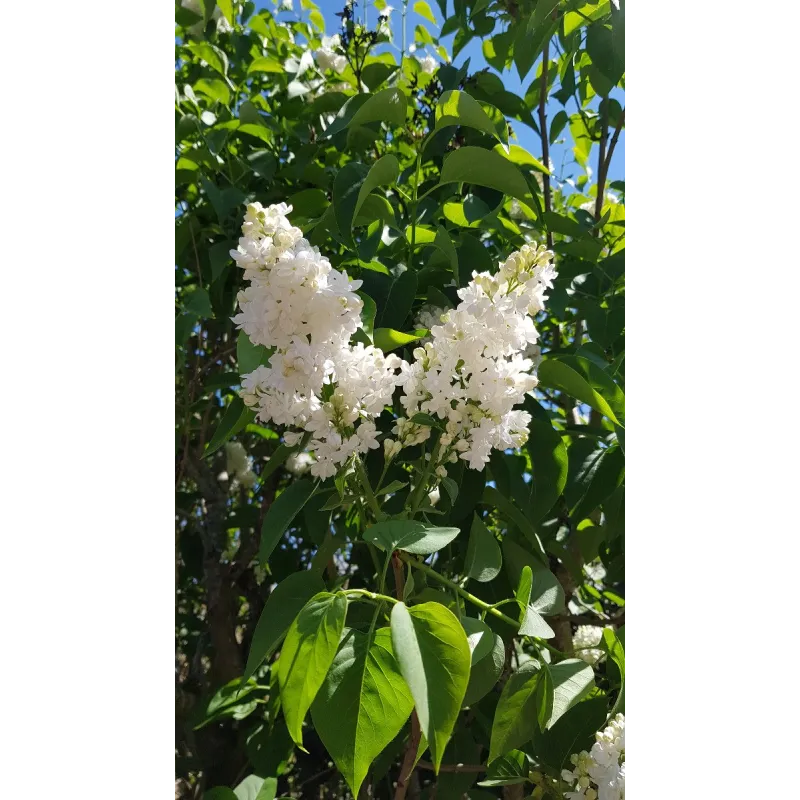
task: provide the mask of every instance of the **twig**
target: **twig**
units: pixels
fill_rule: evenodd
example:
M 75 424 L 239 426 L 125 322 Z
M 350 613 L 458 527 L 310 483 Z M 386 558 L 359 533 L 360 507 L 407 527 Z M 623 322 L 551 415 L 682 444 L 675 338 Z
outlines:
M 606 145 L 608 133 L 608 105 L 606 100 L 603 115 L 603 121 L 600 145 L 600 156 L 598 172 L 597 195 L 595 209 L 595 218 L 599 222 L 602 210 L 605 192 L 605 185 L 612 157 L 622 129 L 624 124 L 624 109 L 621 113 L 606 154 Z

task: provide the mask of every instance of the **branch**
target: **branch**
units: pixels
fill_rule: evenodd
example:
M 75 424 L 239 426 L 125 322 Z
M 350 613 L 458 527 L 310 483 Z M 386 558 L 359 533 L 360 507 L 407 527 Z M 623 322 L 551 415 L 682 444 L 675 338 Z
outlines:
M 600 143 L 600 155 L 598 175 L 597 194 L 595 209 L 595 218 L 599 222 L 601 215 L 605 192 L 605 185 L 612 157 L 622 129 L 624 125 L 624 109 L 620 116 L 606 154 L 606 144 L 608 133 L 608 106 L 606 102 L 603 118 L 603 124 Z
M 547 96 L 548 70 L 549 64 L 549 46 L 550 42 L 549 37 L 544 45 L 542 70 L 538 111 L 543 164 L 548 171 L 543 174 L 543 188 L 545 212 L 551 212 L 551 200 L 549 166 L 549 142 L 545 107 Z M 548 249 L 553 249 L 553 237 L 548 226 L 546 237 Z

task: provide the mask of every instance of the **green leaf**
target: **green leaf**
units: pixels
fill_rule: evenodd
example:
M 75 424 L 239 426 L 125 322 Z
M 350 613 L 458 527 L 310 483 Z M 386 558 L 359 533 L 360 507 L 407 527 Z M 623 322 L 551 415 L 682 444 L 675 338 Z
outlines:
M 497 758 L 525 745 L 532 737 L 537 727 L 537 688 L 540 672 L 538 662 L 530 661 L 520 666 L 516 672 L 512 673 L 504 686 L 495 713 L 491 731 L 489 759 L 490 764 Z
M 225 76 L 227 72 L 228 60 L 224 52 L 220 49 L 206 42 L 191 42 L 185 46 L 197 58 L 206 62 L 208 66 Z
M 411 342 L 419 340 L 422 336 L 414 334 L 405 333 L 389 328 L 375 328 L 373 338 L 374 346 L 380 348 L 385 354 L 395 349 Z
M 336 654 L 344 626 L 347 609 L 347 598 L 343 592 L 332 593 L 321 592 L 309 600 L 292 624 L 287 634 L 278 664 L 278 673 L 281 701 L 288 729 L 293 741 L 302 748 L 302 724 L 306 714 L 323 683 Z
M 382 496 L 382 495 L 394 493 L 408 485 L 407 481 L 394 480 L 379 490 L 375 492 L 376 496 Z
M 420 521 L 410 520 L 388 520 L 371 525 L 364 533 L 364 540 L 375 544 L 386 552 L 400 550 L 419 555 L 427 555 L 438 551 L 454 540 L 460 532 L 460 528 L 448 527 L 429 527 Z
M 219 8 L 226 20 L 233 26 L 234 21 L 234 12 L 232 0 L 217 0 L 216 4 Z
M 363 125 L 373 122 L 382 122 L 391 123 L 396 126 L 404 126 L 406 118 L 406 96 L 402 91 L 396 88 L 388 88 L 371 95 L 367 100 L 356 112 L 351 121 L 351 125 Z
M 568 760 L 571 754 L 590 749 L 594 741 L 594 733 L 602 727 L 606 719 L 607 699 L 600 697 L 578 703 L 568 711 L 550 728 L 541 733 L 537 728 L 534 734 L 534 751 L 542 762 L 558 773 Z
M 475 654 L 473 650 L 469 682 L 462 706 L 468 706 L 477 702 L 492 690 L 499 679 L 505 663 L 505 647 L 500 636 L 493 633 L 493 640 L 491 652 L 486 656 L 477 661 L 473 658 Z
M 410 421 L 415 424 L 430 427 L 438 427 L 439 421 L 431 415 L 423 412 L 418 412 L 413 415 Z
M 532 465 L 532 497 L 530 506 L 532 519 L 538 523 L 549 512 L 563 491 L 567 481 L 568 467 L 567 450 L 560 433 L 549 423 L 534 418 L 529 425 L 530 434 L 526 446 Z
M 239 370 L 239 375 L 242 376 L 254 371 L 258 366 L 268 364 L 268 360 L 272 353 L 263 346 L 253 344 L 245 332 L 241 330 L 238 335 L 236 348 L 237 352 L 237 359 Z
M 409 314 L 416 295 L 417 287 L 417 275 L 413 272 L 406 270 L 394 280 L 391 286 L 384 310 L 379 321 L 382 327 L 398 330 L 402 329 Z
M 575 220 L 564 215 L 552 212 L 544 212 L 541 217 L 550 231 L 566 236 L 578 239 L 589 235 L 589 230 Z
M 369 89 L 373 91 L 390 77 L 398 68 L 396 65 L 377 62 L 368 65 L 363 69 L 361 75 L 362 81 Z
M 398 160 L 393 154 L 387 154 L 376 161 L 370 168 L 360 189 L 353 216 L 355 218 L 367 197 L 374 189 L 382 186 L 394 184 L 398 178 L 400 169 Z M 344 230 L 340 223 L 339 230 Z
M 241 398 L 235 397 L 227 408 L 217 428 L 205 449 L 204 457 L 211 455 L 233 436 L 254 420 L 255 412 L 245 406 Z
M 619 671 L 620 680 L 624 682 L 625 674 L 625 660 L 623 643 L 619 634 L 624 632 L 624 627 L 618 632 L 606 627 L 603 632 L 603 646 L 609 657 L 616 665 Z
M 570 515 L 576 523 L 585 518 L 608 498 L 622 483 L 624 476 L 625 457 L 620 447 L 615 446 L 610 448 L 603 450 L 592 460 L 587 459 L 586 469 L 581 471 L 577 477 L 574 491 L 581 491 L 580 497 L 570 511 Z
M 420 225 L 412 226 L 408 225 L 405 231 L 406 238 L 409 243 L 413 242 L 415 246 L 422 245 L 433 245 L 436 235 L 434 230 L 429 227 Z
M 288 446 L 282 443 L 275 450 L 267 463 L 262 469 L 260 476 L 263 483 L 270 475 L 274 473 L 276 469 L 283 465 L 291 453 L 295 452 L 299 447 L 298 445 L 292 446 Z
M 526 24 L 522 23 L 517 25 L 517 30 L 514 41 L 513 58 L 515 64 L 519 75 L 520 81 L 524 81 L 539 53 L 530 46 L 530 38 Z
M 494 189 L 524 202 L 530 195 L 530 191 L 522 174 L 512 162 L 495 152 L 472 146 L 464 146 L 454 151 L 445 159 L 440 178 L 440 185 L 456 182 L 462 182 Z
M 461 623 L 467 636 L 468 644 L 470 651 L 470 659 L 471 665 L 477 663 L 490 655 L 494 645 L 494 633 L 485 622 L 479 619 L 465 616 L 461 616 Z
M 325 27 L 324 18 L 320 11 L 316 8 L 311 11 L 309 15 L 309 19 L 316 29 L 322 32 L 324 32 Z
M 584 698 L 591 690 L 594 685 L 594 673 L 591 666 L 578 659 L 568 659 L 551 666 L 550 671 L 554 685 L 553 708 L 547 727 L 551 728 L 570 708 Z
M 623 391 L 614 381 L 606 370 L 593 361 L 583 356 L 559 355 L 558 361 L 570 367 L 583 376 L 592 389 L 599 393 L 619 419 L 624 421 L 625 411 L 625 397 Z
M 230 102 L 230 91 L 226 83 L 222 80 L 201 78 L 194 85 L 195 91 L 203 94 L 210 99 L 226 105 Z
M 542 661 L 539 677 L 537 683 L 534 701 L 536 706 L 537 722 L 540 730 L 545 730 L 551 716 L 553 710 L 554 696 L 554 686 L 552 677 L 548 664 Z
M 437 227 L 433 245 L 446 255 L 450 263 L 456 283 L 458 283 L 459 276 L 458 271 L 458 257 L 450 235 L 441 225 Z
M 274 59 L 269 57 L 260 57 L 253 59 L 248 68 L 248 75 L 259 72 L 267 73 L 284 74 L 284 69 L 281 63 Z
M 324 590 L 324 583 L 318 574 L 308 571 L 291 573 L 272 590 L 256 625 L 243 678 L 244 683 L 252 676 L 263 661 L 269 658 L 279 645 L 296 616 L 311 597 Z
M 458 494 L 458 484 L 452 479 L 446 476 L 441 479 L 441 485 L 445 490 L 450 500 L 451 506 L 456 502 Z
M 404 93 L 396 88 L 388 88 L 371 95 L 359 94 L 349 99 L 339 111 L 336 118 L 326 130 L 324 137 L 330 137 L 351 126 L 361 126 L 374 122 L 387 122 L 397 127 L 404 126 L 406 117 L 406 98 Z
M 472 271 L 493 271 L 495 265 L 487 247 L 478 239 L 474 236 L 466 233 L 462 233 L 457 248 L 459 263 L 459 275 L 458 284 L 465 287 L 471 279 Z
M 529 519 L 514 505 L 512 501 L 502 495 L 496 488 L 486 485 L 480 503 L 498 511 L 507 519 L 515 523 L 528 540 L 537 547 L 537 554 L 544 565 L 546 561 L 543 552 L 539 552 L 538 540 L 535 529 Z
M 550 174 L 550 170 L 542 162 L 531 155 L 527 150 L 516 144 L 510 145 L 508 153 L 505 152 L 501 145 L 496 145 L 492 150 L 507 160 L 522 167 L 530 167 L 535 170 L 544 174 Z
M 402 673 L 411 691 L 422 731 L 428 741 L 435 770 L 437 774 L 448 741 L 451 735 L 467 689 L 470 670 L 470 651 L 465 631 L 452 612 L 439 603 L 430 602 L 408 608 L 402 601 L 393 607 L 391 615 L 391 633 L 394 650 Z
M 423 0 L 417 0 L 413 6 L 413 11 L 427 19 L 435 25 L 437 25 L 436 19 L 428 3 Z
M 614 46 L 614 40 L 612 29 L 608 26 L 599 22 L 589 26 L 586 35 L 586 51 L 589 55 L 593 64 L 607 80 L 611 87 L 615 86 L 623 76 L 625 68 L 624 59 L 624 49 L 621 51 Z
M 497 541 L 493 534 L 488 530 L 479 516 L 475 513 L 470 532 L 465 563 L 465 574 L 470 577 L 480 582 L 488 582 L 494 579 L 500 571 L 502 566 L 502 554 Z
M 234 793 L 238 800 L 274 800 L 277 790 L 277 778 L 271 777 L 266 779 L 257 775 L 253 774 L 244 779 L 235 789 Z
M 293 520 L 307 502 L 314 490 L 314 485 L 309 479 L 301 479 L 290 484 L 271 504 L 264 519 L 261 532 L 261 539 L 258 560 L 261 565 L 266 565 L 274 549 Z
M 352 226 L 355 215 L 355 209 L 359 199 L 361 189 L 366 179 L 368 172 L 368 168 L 362 164 L 355 162 L 349 162 L 337 174 L 334 182 L 332 194 L 333 198 L 332 209 L 340 235 L 348 242 L 352 244 Z
M 364 331 L 371 341 L 373 336 L 374 324 L 377 311 L 377 306 L 374 300 L 368 295 L 362 291 L 358 293 L 363 302 L 363 306 L 361 312 L 361 320 Z
M 522 547 L 509 536 L 504 536 L 502 544 L 502 551 L 510 585 L 518 585 L 522 574 L 523 568 L 527 565 L 531 570 L 531 578 L 530 593 L 525 603 L 531 603 L 536 611 L 542 614 L 550 614 L 559 613 L 565 609 L 565 601 L 563 589 L 554 574 L 540 563 L 532 553 Z
M 549 141 L 551 145 L 554 143 L 567 124 L 569 120 L 567 113 L 563 110 L 560 110 L 553 118 L 551 123 L 549 137 Z
M 456 90 L 452 90 L 443 93 L 435 109 L 436 119 L 434 131 L 451 126 L 466 126 L 486 133 L 502 142 L 508 143 L 507 124 L 505 137 L 499 134 L 495 124 L 479 103 L 468 93 Z
M 520 622 L 519 634 L 546 639 L 553 638 L 555 634 L 551 627 L 547 624 L 535 606 L 530 602 L 533 585 L 533 573 L 530 566 L 525 565 L 522 569 L 515 595 L 522 614 Z
M 520 784 L 526 782 L 532 767 L 532 760 L 527 754 L 519 750 L 512 750 L 507 754 L 496 759 L 489 764 L 485 779 L 477 785 L 489 787 Z
M 411 712 L 413 701 L 393 654 L 391 633 L 388 628 L 380 628 L 372 636 L 356 630 L 350 630 L 342 642 L 325 680 L 311 708 L 311 715 L 317 733 L 356 797 L 372 762 L 401 730 Z
M 557 389 L 585 403 L 606 416 L 617 425 L 621 424 L 608 403 L 587 381 L 585 377 L 570 366 L 553 357 L 542 362 L 538 370 L 539 381 L 541 386 Z
M 184 304 L 185 309 L 201 318 L 208 318 L 212 316 L 213 312 L 209 295 L 205 289 L 197 288 L 187 295 Z
M 199 0 L 201 6 L 203 10 L 203 22 L 206 26 L 212 17 L 215 8 L 217 4 L 214 0 Z

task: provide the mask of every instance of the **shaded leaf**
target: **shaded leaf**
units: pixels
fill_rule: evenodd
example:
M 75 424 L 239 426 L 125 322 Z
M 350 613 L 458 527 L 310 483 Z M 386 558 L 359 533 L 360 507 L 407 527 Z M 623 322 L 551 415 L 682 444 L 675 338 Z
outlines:
M 325 588 L 322 579 L 318 574 L 308 571 L 291 573 L 272 590 L 256 625 L 242 681 L 246 681 L 251 677 L 262 662 L 270 657 L 277 648 L 297 615 L 310 598 Z

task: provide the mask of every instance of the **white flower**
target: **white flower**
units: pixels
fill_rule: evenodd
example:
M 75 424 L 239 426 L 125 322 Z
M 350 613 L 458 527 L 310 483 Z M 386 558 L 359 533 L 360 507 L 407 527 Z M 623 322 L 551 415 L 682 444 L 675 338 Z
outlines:
M 438 62 L 431 56 L 427 54 L 421 57 L 416 55 L 415 57 L 419 63 L 420 67 L 424 73 L 431 75 L 437 70 Z
M 440 491 L 438 486 L 428 493 L 428 497 L 431 504 L 431 506 L 436 506 L 440 499 Z
M 237 251 L 230 251 L 250 285 L 238 294 L 240 312 L 232 319 L 254 343 L 275 349 L 267 365 L 262 365 L 242 378 L 241 396 L 247 406 L 256 409 L 258 419 L 292 427 L 283 437 L 289 447 L 299 442 L 303 431 L 312 434 L 306 448 L 314 454 L 314 460 L 306 463 L 312 475 L 323 479 L 333 476 L 355 454 L 378 448 L 375 420 L 390 402 L 399 378 L 395 371 L 404 364 L 398 357 L 362 343 L 350 345 L 350 336 L 362 326 L 360 313 L 363 303 L 355 292 L 361 284 L 339 271 L 290 224 L 287 215 L 292 209 L 284 203 L 263 208 L 259 203 L 248 204 Z
M 321 47 L 313 53 L 321 70 L 332 70 L 339 74 L 343 72 L 347 65 L 347 58 L 343 55 L 335 52 L 334 48 L 340 47 L 340 36 L 337 34 L 331 37 L 323 37 Z
M 384 457 L 386 461 L 390 461 L 399 453 L 402 448 L 401 443 L 390 438 L 386 438 L 383 443 L 384 447 Z
M 539 337 L 531 317 L 543 309 L 546 289 L 551 287 L 556 274 L 550 262 L 553 254 L 543 246 L 526 245 L 506 258 L 496 275 L 474 272 L 472 281 L 457 292 L 461 301 L 457 308 L 440 314 L 440 323 L 430 326 L 431 340 L 414 350 L 415 362 L 401 366 L 402 403 L 409 419 L 399 420 L 395 431 L 404 447 L 416 444 L 418 439 L 407 426 L 417 412 L 438 416 L 445 423 L 445 435 L 441 441 L 437 466 L 462 458 L 472 469 L 481 469 L 488 462 L 491 450 L 521 447 L 527 439 L 530 414 L 515 408 L 537 384 L 533 361 L 523 354 Z
M 573 791 L 565 793 L 565 797 L 574 800 L 624 800 L 625 792 L 625 715 L 617 714 L 604 730 L 595 734 L 596 741 L 590 752 L 584 751 L 569 757 L 574 769 L 562 771 L 562 779 L 572 785 Z
M 573 645 L 576 656 L 591 665 L 598 663 L 604 656 L 603 651 L 594 647 L 602 641 L 603 635 L 603 627 L 588 625 L 580 625 L 576 630 L 573 636 Z
M 252 469 L 253 463 L 253 458 L 248 455 L 243 445 L 238 442 L 229 442 L 225 444 L 226 456 L 226 481 L 229 476 L 237 483 L 250 489 L 257 481 L 257 477 Z
M 293 0 L 280 0 L 278 7 L 278 11 L 293 11 Z

